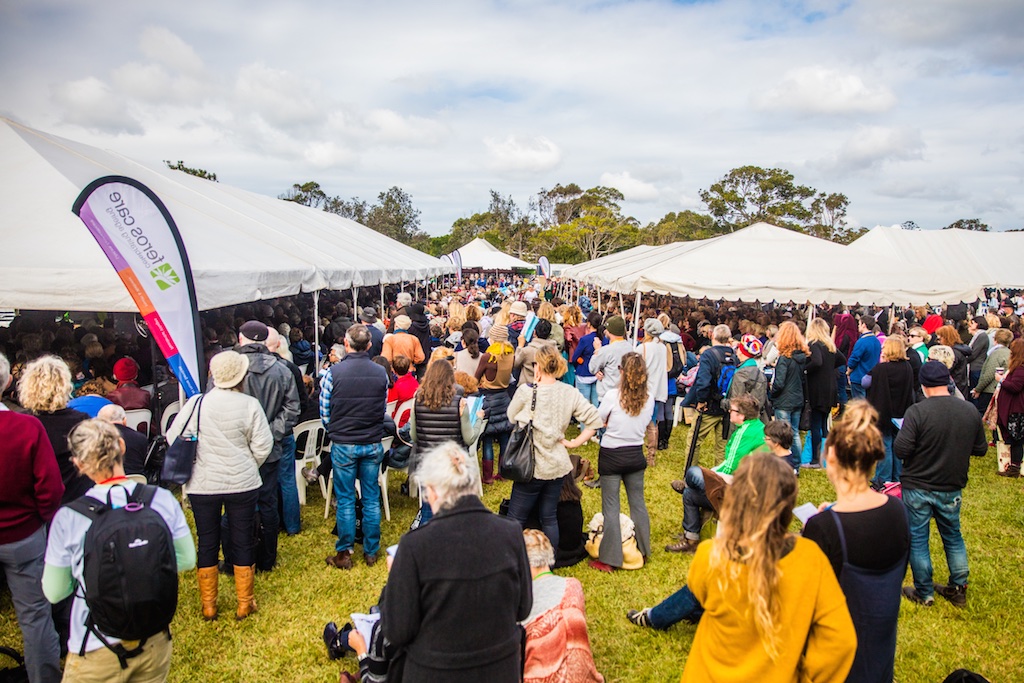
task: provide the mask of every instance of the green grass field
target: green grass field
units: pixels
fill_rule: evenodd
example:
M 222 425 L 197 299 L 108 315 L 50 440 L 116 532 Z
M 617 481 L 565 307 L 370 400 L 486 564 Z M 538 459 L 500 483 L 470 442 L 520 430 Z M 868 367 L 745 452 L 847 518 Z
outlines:
M 383 561 L 371 569 L 360 562 L 349 572 L 326 568 L 324 558 L 333 552 L 332 521 L 323 520 L 323 501 L 317 488 L 311 486 L 300 536 L 280 538 L 280 565 L 272 574 L 257 575 L 256 592 L 260 613 L 241 623 L 234 622 L 234 586 L 230 578 L 220 578 L 220 619 L 209 624 L 201 619 L 194 571 L 182 575 L 180 606 L 173 624 L 174 652 L 170 681 L 337 681 L 339 666 L 327 658 L 320 634 L 328 620 L 347 621 L 349 612 L 364 611 L 374 603 L 387 577 Z M 1024 613 L 1018 601 L 1023 594 L 1022 482 L 996 477 L 994 450 L 985 457 L 974 459 L 964 499 L 962 522 L 972 572 L 967 609 L 958 610 L 939 598 L 931 609 L 903 603 L 900 620 L 895 680 L 902 682 L 940 682 L 953 669 L 964 667 L 980 672 L 995 683 L 1024 680 L 1024 660 L 1019 639 L 1024 630 Z M 624 616 L 627 609 L 652 605 L 684 583 L 691 557 L 668 554 L 662 549 L 681 528 L 681 497 L 670 489 L 669 482 L 682 474 L 684 427 L 674 430 L 669 451 L 660 452 L 657 467 L 647 470 L 646 497 L 651 516 L 653 555 L 644 569 L 607 574 L 590 569 L 585 562 L 558 573 L 578 577 L 585 587 L 590 636 L 597 665 L 608 681 L 674 681 L 679 679 L 696 627 L 682 624 L 664 633 L 635 627 Z M 383 523 L 383 547 L 397 542 L 415 514 L 416 500 L 399 494 L 400 473 L 392 473 L 389 485 L 392 521 Z M 823 471 L 803 471 L 798 502 L 831 500 L 831 489 Z M 0 645 L 22 648 L 9 594 L 0 595 Z M 946 582 L 947 576 L 941 545 L 933 526 L 932 549 L 936 582 Z M 485 503 L 495 511 L 512 486 L 504 482 L 485 488 Z M 583 506 L 586 521 L 600 509 L 600 491 L 585 488 Z M 590 445 L 578 451 L 585 457 L 596 458 L 596 446 Z M 341 667 L 356 670 L 354 658 L 340 661 Z

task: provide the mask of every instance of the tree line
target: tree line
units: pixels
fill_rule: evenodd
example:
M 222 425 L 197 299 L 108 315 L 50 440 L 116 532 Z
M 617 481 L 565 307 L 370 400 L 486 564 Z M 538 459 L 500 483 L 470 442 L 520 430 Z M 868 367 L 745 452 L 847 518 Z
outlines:
M 867 230 L 847 225 L 848 197 L 841 193 L 828 193 L 797 183 L 792 173 L 784 169 L 743 166 L 734 169 L 699 193 L 706 210 L 673 212 L 645 225 L 622 212 L 623 193 L 614 188 L 601 186 L 585 189 L 574 183 L 542 188 L 521 207 L 513 198 L 491 189 L 489 205 L 482 211 L 456 220 L 447 234 L 432 237 L 420 227 L 420 213 L 409 194 L 396 185 L 378 194 L 374 202 L 328 195 L 317 182 L 297 183 L 278 197 L 349 218 L 394 239 L 436 256 L 448 253 L 474 239 L 483 238 L 501 250 L 531 262 L 543 255 L 556 263 L 579 263 L 639 245 L 660 245 L 723 235 L 761 221 L 847 245 Z M 961 219 L 945 227 L 987 231 L 989 227 L 978 219 Z M 180 161 L 171 168 L 216 181 L 216 174 L 187 167 Z M 914 221 L 905 221 L 904 229 L 919 229 Z

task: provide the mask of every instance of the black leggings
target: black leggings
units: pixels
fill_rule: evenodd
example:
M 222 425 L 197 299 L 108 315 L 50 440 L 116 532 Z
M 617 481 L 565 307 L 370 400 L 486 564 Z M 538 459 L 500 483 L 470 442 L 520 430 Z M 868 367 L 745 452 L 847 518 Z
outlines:
M 254 562 L 254 548 L 252 544 L 254 522 L 259 489 L 240 493 L 226 494 L 189 494 L 189 500 L 193 511 L 198 539 L 197 562 L 198 568 L 217 566 L 221 539 L 221 512 L 223 508 L 231 532 L 229 538 L 231 542 L 230 555 L 233 562 L 239 566 L 251 566 Z
M 1010 448 L 1010 459 L 1012 464 L 1020 466 L 1024 457 L 1024 441 L 1014 441 L 1010 436 L 1006 428 L 1000 426 L 998 431 L 1000 432 L 1003 440 Z

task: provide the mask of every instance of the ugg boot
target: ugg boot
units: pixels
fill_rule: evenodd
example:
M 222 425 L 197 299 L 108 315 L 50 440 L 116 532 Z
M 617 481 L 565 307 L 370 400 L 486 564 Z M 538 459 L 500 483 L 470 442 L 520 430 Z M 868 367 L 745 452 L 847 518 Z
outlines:
M 236 566 L 234 568 L 237 603 L 236 620 L 242 620 L 246 618 L 251 614 L 257 612 L 257 606 L 254 597 L 254 584 L 255 566 Z
M 494 473 L 494 460 L 482 460 L 482 484 L 493 484 L 495 480 Z
M 216 620 L 218 614 L 217 605 L 219 572 L 217 566 L 198 568 L 197 576 L 202 607 L 202 614 L 204 619 L 208 621 Z
M 647 466 L 652 468 L 655 464 L 655 460 L 658 440 L 658 425 L 652 422 L 647 425 L 645 442 L 647 454 L 646 456 Z

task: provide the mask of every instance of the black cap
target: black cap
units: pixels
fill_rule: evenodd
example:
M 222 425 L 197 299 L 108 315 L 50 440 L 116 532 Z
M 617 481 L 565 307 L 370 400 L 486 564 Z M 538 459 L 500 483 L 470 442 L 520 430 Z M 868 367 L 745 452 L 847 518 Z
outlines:
M 239 334 L 252 341 L 257 342 L 262 342 L 267 340 L 269 336 L 269 328 L 263 323 L 256 320 L 249 320 L 239 327 Z
M 923 364 L 919 373 L 919 378 L 920 382 L 923 387 L 943 387 L 948 386 L 950 379 L 950 374 L 948 368 L 942 363 L 938 361 L 930 360 Z

